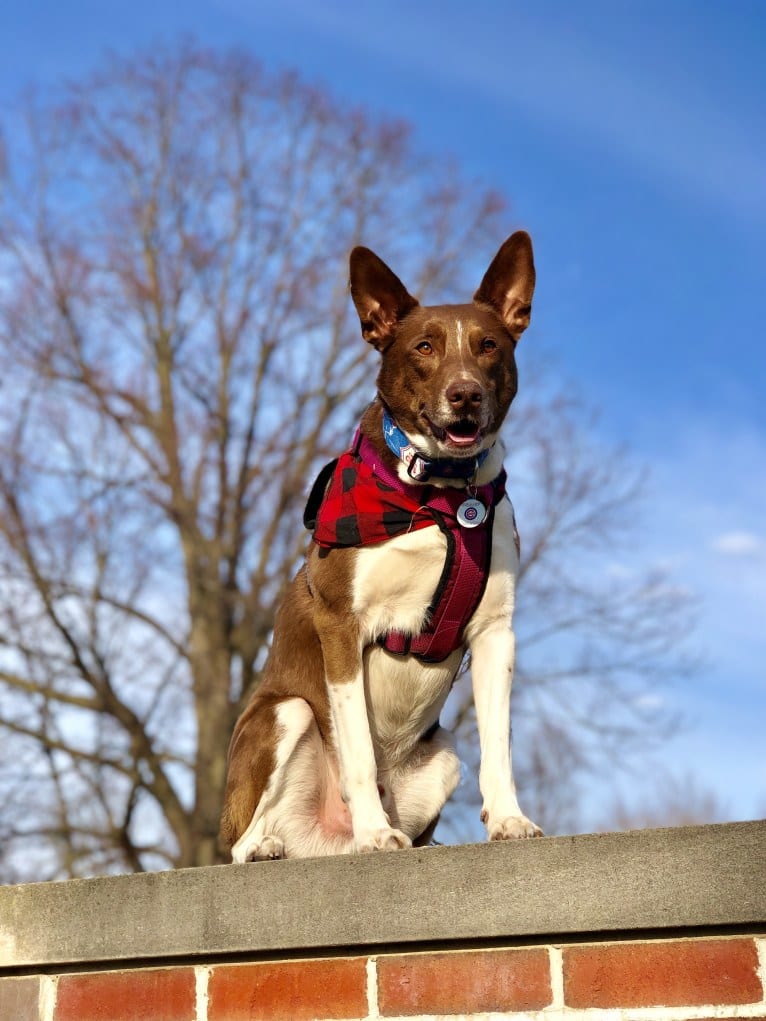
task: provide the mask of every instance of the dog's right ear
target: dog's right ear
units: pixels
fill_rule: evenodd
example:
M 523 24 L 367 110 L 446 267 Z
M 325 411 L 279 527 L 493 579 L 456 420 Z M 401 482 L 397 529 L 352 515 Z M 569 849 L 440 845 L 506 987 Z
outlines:
M 363 338 L 380 351 L 384 351 L 391 343 L 396 325 L 414 308 L 418 306 L 418 301 L 410 295 L 400 280 L 379 257 L 369 249 L 361 246 L 353 249 L 350 255 L 350 286 L 352 298 L 360 319 Z
M 525 231 L 517 231 L 504 242 L 494 258 L 473 298 L 475 302 L 491 306 L 500 316 L 516 342 L 529 324 L 536 278 L 531 239 Z

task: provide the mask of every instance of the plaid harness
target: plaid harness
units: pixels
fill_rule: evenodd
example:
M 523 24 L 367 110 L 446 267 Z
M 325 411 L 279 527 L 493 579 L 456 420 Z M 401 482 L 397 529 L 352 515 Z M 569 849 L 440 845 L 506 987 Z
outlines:
M 355 547 L 383 542 L 393 537 L 423 528 L 438 526 L 446 538 L 447 550 L 445 565 L 427 613 L 424 629 L 414 637 L 393 630 L 378 639 L 379 644 L 394 654 L 415 656 L 424 662 L 440 662 L 462 646 L 464 629 L 479 604 L 486 585 L 490 566 L 494 509 L 505 494 L 506 474 L 504 470 L 490 483 L 470 490 L 488 509 L 485 521 L 473 528 L 464 528 L 457 521 L 457 510 L 467 497 L 466 490 L 407 484 L 386 467 L 372 443 L 358 431 L 351 449 L 323 468 L 313 486 L 304 515 L 304 523 L 313 533 L 314 541 L 324 548 Z

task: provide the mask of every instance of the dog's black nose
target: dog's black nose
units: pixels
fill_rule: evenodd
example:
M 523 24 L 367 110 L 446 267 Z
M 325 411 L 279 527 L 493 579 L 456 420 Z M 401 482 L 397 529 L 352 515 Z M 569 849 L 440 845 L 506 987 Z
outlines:
M 446 397 L 448 401 L 456 411 L 475 409 L 481 404 L 483 395 L 481 387 L 475 380 L 462 379 L 452 383 L 446 390 Z

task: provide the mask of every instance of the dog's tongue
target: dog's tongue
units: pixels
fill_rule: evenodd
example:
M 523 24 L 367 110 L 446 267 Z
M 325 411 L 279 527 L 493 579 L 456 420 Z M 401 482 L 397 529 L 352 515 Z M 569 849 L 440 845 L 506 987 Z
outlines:
M 480 431 L 478 427 L 474 427 L 471 432 L 466 432 L 465 428 L 458 432 L 448 428 L 446 430 L 447 436 L 451 443 L 456 446 L 463 447 L 471 446 L 478 440 Z

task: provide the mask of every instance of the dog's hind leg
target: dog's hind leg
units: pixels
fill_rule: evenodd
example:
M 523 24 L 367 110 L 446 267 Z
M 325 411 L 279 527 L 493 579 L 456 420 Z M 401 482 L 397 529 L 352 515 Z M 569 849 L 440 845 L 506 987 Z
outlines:
M 300 744 L 316 727 L 315 717 L 308 703 L 299 698 L 291 698 L 279 703 L 274 709 L 277 738 L 273 754 L 273 768 L 248 824 L 231 848 L 232 862 L 239 863 L 281 858 L 285 856 L 284 840 L 278 831 L 277 818 L 277 809 L 286 798 L 291 781 L 290 768 Z
M 415 842 L 419 844 L 427 843 L 434 829 L 442 808 L 455 789 L 460 779 L 460 762 L 456 753 L 451 735 L 439 727 L 429 739 L 420 741 L 407 761 L 381 778 L 384 791 L 383 803 L 391 817 L 392 825 L 397 826 Z

